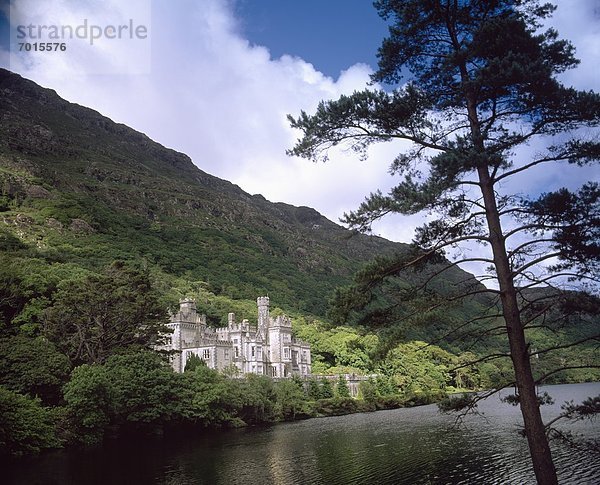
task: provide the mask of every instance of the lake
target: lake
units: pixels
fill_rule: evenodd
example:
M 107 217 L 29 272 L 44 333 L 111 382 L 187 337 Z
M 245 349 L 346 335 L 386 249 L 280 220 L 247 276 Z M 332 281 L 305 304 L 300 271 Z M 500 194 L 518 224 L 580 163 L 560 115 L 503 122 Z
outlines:
M 309 420 L 275 425 L 270 427 L 210 432 L 188 439 L 149 439 L 139 443 L 119 443 L 94 450 L 58 451 L 18 461 L 3 469 L 2 483 L 17 484 L 279 484 L 518 484 L 535 483 L 530 464 L 526 440 L 519 435 L 520 412 L 518 408 L 501 402 L 497 394 L 480 403 L 479 410 L 484 416 L 470 416 L 458 427 L 454 425 L 455 416 L 439 414 L 435 405 Z M 588 451 L 579 451 L 557 442 L 552 446 L 561 484 L 600 484 L 600 457 Z M 556 405 L 542 407 L 545 419 L 557 416 L 564 401 L 580 402 L 586 397 L 600 394 L 600 382 L 542 387 L 555 398 Z M 590 438 L 600 439 L 600 421 L 566 424 L 561 427 Z M 512 392 L 505 389 L 501 396 Z

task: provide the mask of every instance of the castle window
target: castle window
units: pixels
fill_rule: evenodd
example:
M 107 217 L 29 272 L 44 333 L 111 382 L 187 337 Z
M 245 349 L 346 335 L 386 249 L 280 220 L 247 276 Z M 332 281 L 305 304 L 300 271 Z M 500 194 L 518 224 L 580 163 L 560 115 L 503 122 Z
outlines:
M 255 346 L 252 346 L 251 349 L 251 356 L 254 357 L 255 357 Z
M 284 350 L 284 358 L 288 359 L 290 356 L 289 348 L 287 347 L 285 347 Z
M 272 369 L 272 377 L 277 377 L 277 368 L 273 366 Z
M 210 359 L 210 350 L 208 349 L 204 349 L 203 352 L 203 359 Z
M 258 359 L 261 359 L 262 357 L 262 349 L 263 348 L 259 347 L 257 349 L 257 355 Z
M 239 357 L 239 347 L 235 346 L 235 356 L 236 358 Z
M 306 351 L 302 351 L 302 362 L 306 362 L 307 360 L 307 353 Z
M 224 358 L 227 360 L 229 360 L 229 349 L 224 349 Z

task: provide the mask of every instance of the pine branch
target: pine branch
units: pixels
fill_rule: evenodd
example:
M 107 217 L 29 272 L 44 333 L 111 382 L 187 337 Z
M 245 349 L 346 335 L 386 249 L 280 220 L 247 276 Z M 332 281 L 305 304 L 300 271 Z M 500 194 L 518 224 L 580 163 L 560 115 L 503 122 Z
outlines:
M 536 385 L 540 385 L 549 377 L 555 374 L 566 370 L 577 369 L 592 369 L 596 368 L 600 369 L 600 365 L 590 364 L 591 365 L 569 366 L 563 366 L 559 368 L 554 369 L 544 374 L 536 380 Z
M 558 345 L 533 352 L 529 353 L 529 356 L 542 354 L 562 349 L 569 348 L 594 340 L 600 340 L 600 333 L 590 336 L 568 343 L 562 345 Z

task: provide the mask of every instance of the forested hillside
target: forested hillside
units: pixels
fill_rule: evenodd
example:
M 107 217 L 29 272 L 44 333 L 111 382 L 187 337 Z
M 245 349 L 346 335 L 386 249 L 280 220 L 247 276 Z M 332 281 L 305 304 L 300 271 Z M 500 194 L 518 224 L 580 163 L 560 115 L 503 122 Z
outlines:
M 14 236 L 27 247 L 35 247 L 43 257 L 56 259 L 90 269 L 97 269 L 115 259 L 140 261 L 153 270 L 169 275 L 185 276 L 189 281 L 205 281 L 215 293 L 223 293 L 235 298 L 250 298 L 268 292 L 283 305 L 317 315 L 325 313 L 327 295 L 374 255 L 401 250 L 401 246 L 380 238 L 355 235 L 328 220 L 311 208 L 270 203 L 260 195 L 250 195 L 231 183 L 212 176 L 197 168 L 186 155 L 167 149 L 128 127 L 115 123 L 92 110 L 64 101 L 54 93 L 3 69 L 0 73 L 0 109 L 3 115 L 0 130 L 0 178 L 3 244 L 8 249 Z

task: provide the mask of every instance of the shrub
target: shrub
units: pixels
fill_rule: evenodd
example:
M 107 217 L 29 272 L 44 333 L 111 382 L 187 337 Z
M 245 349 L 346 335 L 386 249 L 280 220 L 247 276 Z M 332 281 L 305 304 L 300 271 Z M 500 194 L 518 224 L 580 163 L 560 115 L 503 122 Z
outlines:
M 0 454 L 13 455 L 17 456 L 27 454 L 36 453 L 44 449 L 60 447 L 61 443 L 56 436 L 51 412 L 41 406 L 39 399 L 32 399 L 8 390 L 0 386 Z

